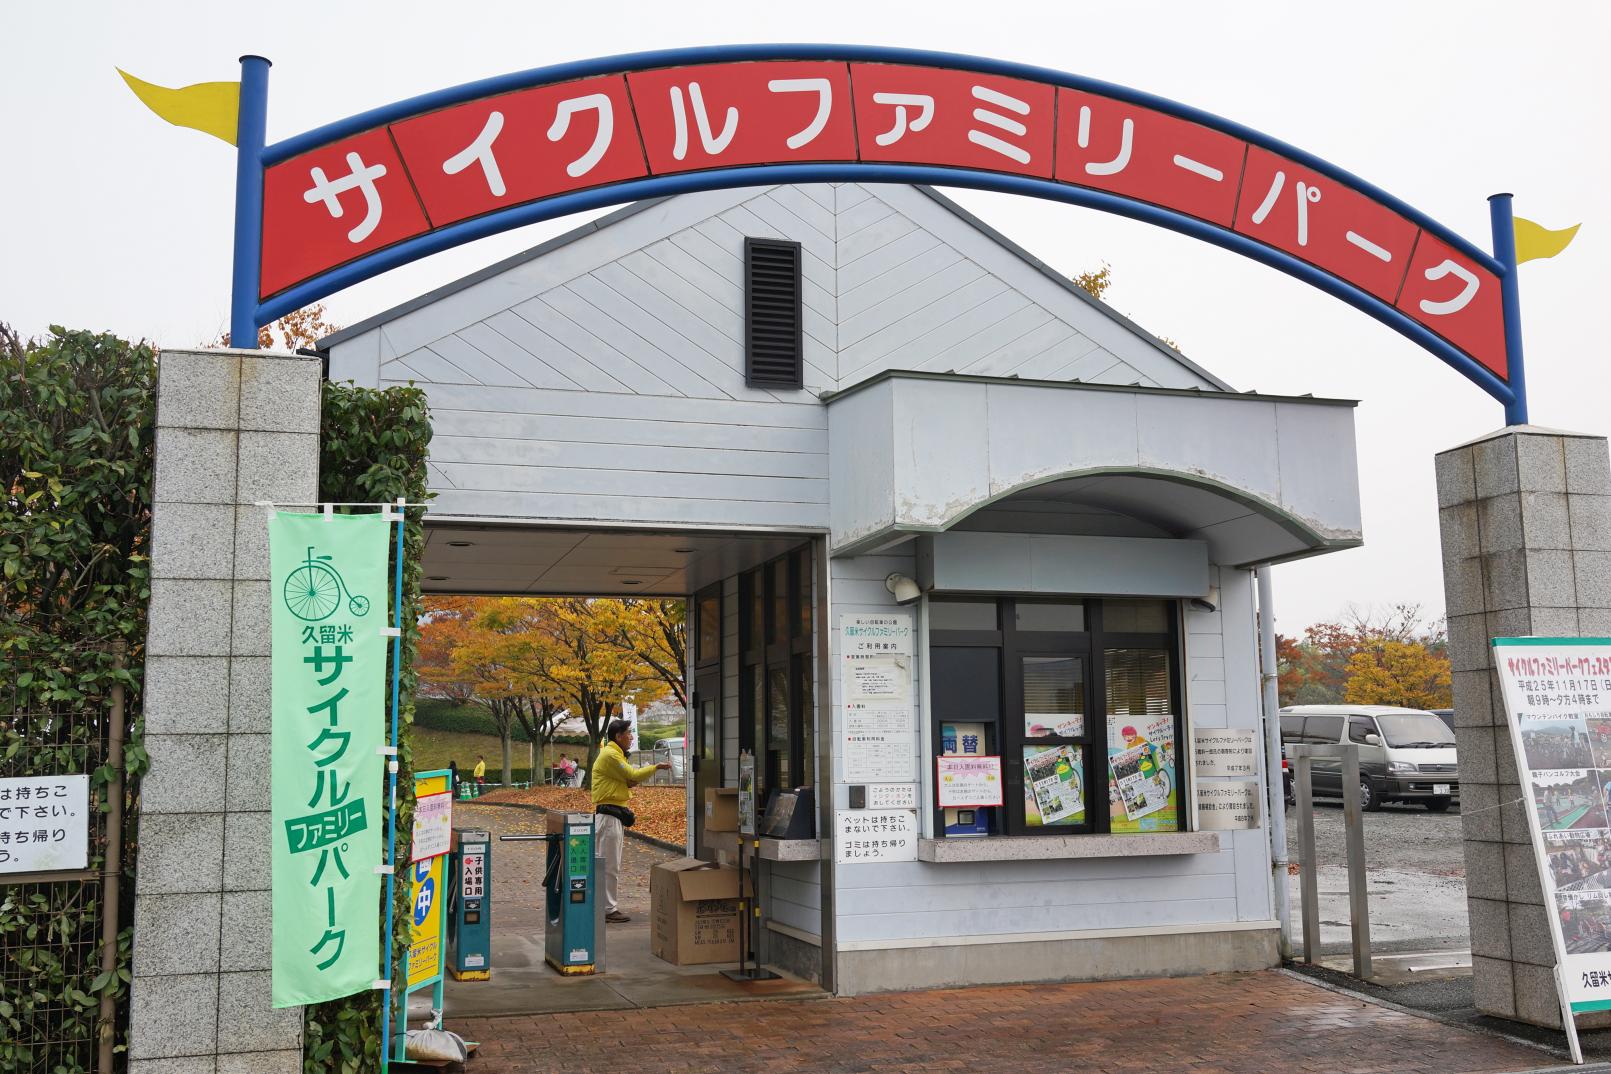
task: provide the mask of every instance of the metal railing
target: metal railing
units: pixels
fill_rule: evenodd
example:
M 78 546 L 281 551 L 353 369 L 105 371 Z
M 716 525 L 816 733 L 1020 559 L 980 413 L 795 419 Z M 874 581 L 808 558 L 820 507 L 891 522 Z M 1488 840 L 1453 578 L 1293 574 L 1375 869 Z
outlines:
M 1340 760 L 1340 776 L 1343 795 L 1347 869 L 1354 976 L 1367 980 L 1372 976 L 1371 948 L 1358 745 L 1288 745 L 1287 753 L 1294 766 L 1294 787 L 1298 821 L 1303 961 L 1316 963 L 1320 945 L 1320 913 L 1318 897 L 1318 872 L 1313 806 L 1312 762 L 1315 758 Z

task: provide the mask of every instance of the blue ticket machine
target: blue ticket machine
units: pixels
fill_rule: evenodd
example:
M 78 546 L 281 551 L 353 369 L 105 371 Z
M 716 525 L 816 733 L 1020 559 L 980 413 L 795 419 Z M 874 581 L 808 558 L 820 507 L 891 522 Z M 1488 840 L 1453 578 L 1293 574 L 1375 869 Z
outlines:
M 491 900 L 490 833 L 484 830 L 454 828 L 451 854 L 448 866 L 451 871 L 451 902 L 448 919 L 448 969 L 455 981 L 490 980 Z
M 549 812 L 547 816 L 548 823 L 545 886 L 546 903 L 545 958 L 552 968 L 564 975 L 583 975 L 596 973 L 596 906 L 594 852 L 594 817 L 590 814 Z

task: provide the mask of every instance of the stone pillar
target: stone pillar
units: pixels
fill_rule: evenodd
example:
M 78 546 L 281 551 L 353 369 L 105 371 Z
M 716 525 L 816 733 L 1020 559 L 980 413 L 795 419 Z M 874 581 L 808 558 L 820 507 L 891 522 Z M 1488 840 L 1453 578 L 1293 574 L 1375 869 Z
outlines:
M 150 602 L 144 705 L 149 771 L 142 781 L 130 1015 L 130 1074 L 300 1074 L 302 1010 L 270 1008 L 269 617 L 266 513 L 254 502 L 309 503 L 317 498 L 321 365 L 317 358 L 251 351 L 162 351 L 159 364 Z
M 1461 808 L 1476 1005 L 1480 1012 L 1554 1028 L 1561 1024 L 1553 976 L 1554 956 L 1510 738 L 1488 639 L 1498 636 L 1611 636 L 1611 465 L 1606 439 L 1518 425 L 1435 456 L 1461 788 Z

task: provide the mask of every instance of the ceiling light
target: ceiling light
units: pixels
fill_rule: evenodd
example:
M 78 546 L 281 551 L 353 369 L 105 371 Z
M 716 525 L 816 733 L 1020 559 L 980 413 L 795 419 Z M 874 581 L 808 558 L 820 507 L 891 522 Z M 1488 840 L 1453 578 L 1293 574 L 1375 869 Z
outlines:
M 643 584 L 642 580 L 632 579 L 624 579 L 622 582 L 623 585 L 639 585 Z
M 696 550 L 692 548 L 677 548 L 672 551 L 681 554 L 693 554 Z
M 474 542 L 466 540 L 454 540 L 446 542 L 449 547 L 461 548 L 473 546 Z

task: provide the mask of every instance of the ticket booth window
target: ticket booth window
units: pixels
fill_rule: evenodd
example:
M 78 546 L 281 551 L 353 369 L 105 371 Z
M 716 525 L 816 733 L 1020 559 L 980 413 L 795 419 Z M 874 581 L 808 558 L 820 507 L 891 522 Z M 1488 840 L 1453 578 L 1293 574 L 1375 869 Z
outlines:
M 757 776 L 761 791 L 814 784 L 814 669 L 811 654 L 813 632 L 810 549 L 801 547 L 740 576 L 740 747 L 757 755 Z
M 1182 830 L 1184 767 L 1177 762 L 1183 727 L 1178 604 L 1162 600 L 1036 600 L 1017 598 L 948 600 L 934 597 L 929 604 L 930 683 L 936 753 L 975 752 L 1002 757 L 1006 802 L 964 833 L 972 835 L 1084 834 L 1091 833 L 1145 834 Z M 935 831 L 963 835 L 952 812 L 936 808 Z

